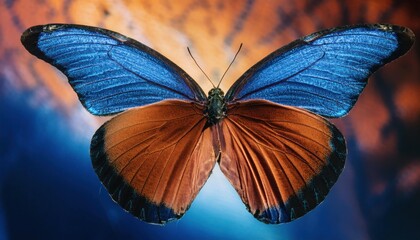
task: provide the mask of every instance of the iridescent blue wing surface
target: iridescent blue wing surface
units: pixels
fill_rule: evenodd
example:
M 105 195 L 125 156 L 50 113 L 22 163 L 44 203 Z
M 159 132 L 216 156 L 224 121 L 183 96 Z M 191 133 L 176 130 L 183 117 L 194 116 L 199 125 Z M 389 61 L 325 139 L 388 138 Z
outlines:
M 71 85 L 76 92 L 83 106 L 91 113 L 97 115 L 111 115 L 133 107 L 154 103 L 166 99 L 177 99 L 203 102 L 206 98 L 204 93 L 195 81 L 179 67 L 162 55 L 150 48 L 134 40 L 112 31 L 99 28 L 79 25 L 55 24 L 31 27 L 23 33 L 21 40 L 26 49 L 35 56 L 55 66 L 67 76 Z
M 326 117 L 340 117 L 348 113 L 355 103 L 367 83 L 367 78 L 381 66 L 397 58 L 407 52 L 414 42 L 414 35 L 411 30 L 399 26 L 379 24 L 373 25 L 364 25 L 348 26 L 320 31 L 297 40 L 282 48 L 275 51 L 253 66 L 238 79 L 226 94 L 227 102 L 255 99 L 264 99 L 277 103 L 306 109 Z

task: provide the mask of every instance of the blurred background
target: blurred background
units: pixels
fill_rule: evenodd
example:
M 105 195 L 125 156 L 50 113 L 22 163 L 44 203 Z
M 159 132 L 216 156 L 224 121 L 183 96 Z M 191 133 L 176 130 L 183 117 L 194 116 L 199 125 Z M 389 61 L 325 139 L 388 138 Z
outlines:
M 91 116 L 81 105 L 63 75 L 54 68 L 26 52 L 20 42 L 20 34 L 29 26 L 51 23 L 73 23 L 104 27 L 134 38 L 159 51 L 189 73 L 207 92 L 211 87 L 188 55 L 186 47 L 190 47 L 196 59 L 216 83 L 243 42 L 243 49 L 221 86 L 226 90 L 245 71 L 264 56 L 297 38 L 325 28 L 358 23 L 393 23 L 411 28 L 420 40 L 420 6 L 417 0 L 308 0 L 300 1 L 284 0 L 190 1 L 96 0 L 91 1 L 71 0 L 0 0 L 0 239 L 184 239 L 189 238 L 212 239 L 420 239 L 419 217 L 420 213 L 420 49 L 418 40 L 409 53 L 375 73 L 355 107 L 348 116 L 333 121 L 343 133 L 348 142 L 348 157 L 344 171 L 323 203 L 305 216 L 291 223 L 279 225 L 267 225 L 256 220 L 248 213 L 240 199 L 216 166 L 214 172 L 184 217 L 163 227 L 143 223 L 124 211 L 112 201 L 94 173 L 89 158 L 90 137 L 105 119 Z

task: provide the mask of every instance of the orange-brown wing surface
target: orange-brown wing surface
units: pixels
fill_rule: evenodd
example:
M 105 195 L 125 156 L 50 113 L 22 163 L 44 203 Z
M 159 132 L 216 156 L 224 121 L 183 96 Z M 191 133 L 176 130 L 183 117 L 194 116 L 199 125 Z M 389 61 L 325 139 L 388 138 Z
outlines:
M 214 166 L 216 159 L 213 147 L 210 128 L 206 127 L 206 119 L 203 115 L 202 107 L 192 103 L 179 100 L 168 100 L 154 104 L 129 110 L 115 117 L 100 127 L 93 137 L 91 145 L 91 157 L 94 168 L 101 181 L 115 201 L 128 211 L 140 219 L 152 223 L 163 224 L 171 220 L 179 218 L 183 215 L 208 178 Z
M 303 215 L 318 205 L 325 197 L 343 170 L 346 154 L 345 140 L 338 129 L 324 118 L 304 110 L 272 103 L 264 100 L 252 100 L 229 105 L 227 113 L 228 115 L 219 126 L 221 146 L 220 168 L 232 184 L 251 213 L 259 220 L 268 223 L 279 223 L 291 221 Z

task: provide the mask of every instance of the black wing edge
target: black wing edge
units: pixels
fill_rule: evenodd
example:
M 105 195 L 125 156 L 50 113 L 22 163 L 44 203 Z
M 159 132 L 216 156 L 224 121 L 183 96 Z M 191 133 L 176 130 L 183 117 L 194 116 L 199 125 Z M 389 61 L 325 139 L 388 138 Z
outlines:
M 386 31 L 391 32 L 395 32 L 397 35 L 399 46 L 388 58 L 384 59 L 384 65 L 405 54 L 412 46 L 415 40 L 415 35 L 411 29 L 401 26 L 390 24 L 384 24 L 378 23 L 376 24 L 366 24 L 346 25 L 338 27 L 326 29 L 322 30 L 300 38 L 276 50 L 263 58 L 244 73 L 231 87 L 228 91 L 225 97 L 226 101 L 228 102 L 232 101 L 237 94 L 248 81 L 255 71 L 257 69 L 263 65 L 266 61 L 268 59 L 274 58 L 302 45 L 309 44 L 319 38 L 329 33 L 342 31 L 347 30 L 351 28 L 361 28 L 361 27 Z M 379 65 L 372 69 L 372 73 L 383 65 Z
M 39 25 L 31 27 L 24 31 L 21 37 L 21 42 L 26 49 L 32 54 L 45 61 L 53 65 L 54 60 L 46 56 L 37 46 L 38 41 L 40 33 L 45 32 L 51 32 L 67 28 L 75 28 L 82 29 L 106 35 L 124 44 L 148 53 L 168 65 L 169 67 L 174 69 L 182 78 L 187 85 L 193 92 L 195 96 L 195 100 L 202 102 L 206 101 L 206 95 L 199 85 L 182 69 L 177 65 L 173 62 L 155 50 L 133 39 L 113 31 L 97 27 L 88 26 L 84 25 L 73 24 L 69 24 L 51 23 L 53 24 Z

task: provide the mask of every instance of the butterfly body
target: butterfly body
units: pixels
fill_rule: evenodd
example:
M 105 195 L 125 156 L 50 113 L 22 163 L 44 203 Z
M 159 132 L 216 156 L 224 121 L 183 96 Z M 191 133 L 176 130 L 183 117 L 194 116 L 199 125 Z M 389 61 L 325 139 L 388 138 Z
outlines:
M 267 56 L 244 73 L 224 95 L 220 88 L 213 88 L 206 97 L 203 91 L 193 79 L 173 62 L 154 50 L 134 40 L 112 31 L 94 27 L 66 24 L 52 24 L 30 28 L 22 34 L 21 41 L 29 52 L 55 66 L 64 73 L 86 109 L 94 115 L 117 115 L 99 128 L 92 138 L 90 153 L 94 170 L 115 201 L 136 217 L 150 223 L 162 224 L 181 217 L 186 211 L 205 183 L 216 163 L 235 189 L 251 214 L 261 221 L 274 224 L 292 221 L 313 209 L 323 201 L 343 170 L 347 152 L 344 138 L 340 131 L 326 119 L 344 116 L 354 105 L 372 73 L 380 67 L 406 53 L 414 43 L 414 34 L 408 28 L 384 24 L 370 24 L 339 27 L 318 32 L 299 39 Z
M 216 124 L 226 116 L 226 101 L 224 96 L 224 92 L 219 88 L 214 88 L 209 91 L 205 110 L 204 114 L 208 119 L 209 124 Z

